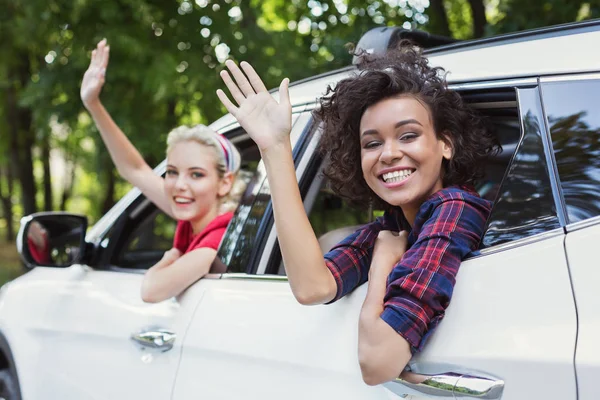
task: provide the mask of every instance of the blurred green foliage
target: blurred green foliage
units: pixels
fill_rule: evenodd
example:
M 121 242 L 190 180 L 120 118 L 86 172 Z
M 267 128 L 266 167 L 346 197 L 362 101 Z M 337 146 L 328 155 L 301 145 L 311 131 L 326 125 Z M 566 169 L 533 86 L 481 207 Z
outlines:
M 284 76 L 292 81 L 347 65 L 351 61 L 344 44 L 357 41 L 362 33 L 375 26 L 392 25 L 421 29 L 440 34 L 449 33 L 457 39 L 470 39 L 479 28 L 488 35 L 592 18 L 600 14 L 598 1 L 556 0 L 535 0 L 524 2 L 512 0 L 191 0 L 0 0 L 0 127 L 0 224 L 9 239 L 14 237 L 18 220 L 23 214 L 43 209 L 63 209 L 87 214 L 93 222 L 130 187 L 119 179 L 90 118 L 84 111 L 79 98 L 79 83 L 89 62 L 91 50 L 100 39 L 107 38 L 111 47 L 111 59 L 102 100 L 117 122 L 152 166 L 164 158 L 166 134 L 178 124 L 210 123 L 225 113 L 214 92 L 222 86 L 218 75 L 226 58 L 250 61 L 270 87 L 276 87 Z M 472 18 L 476 6 L 485 7 L 485 19 Z

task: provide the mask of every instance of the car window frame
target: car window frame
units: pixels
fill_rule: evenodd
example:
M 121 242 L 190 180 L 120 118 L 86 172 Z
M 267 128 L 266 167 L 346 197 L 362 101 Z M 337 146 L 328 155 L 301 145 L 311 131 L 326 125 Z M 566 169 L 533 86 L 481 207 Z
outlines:
M 247 203 L 240 203 L 241 207 L 248 207 L 246 218 L 237 220 L 234 218 L 228 227 L 223 239 L 223 243 L 230 241 L 232 234 L 236 240 L 248 229 L 256 230 L 253 235 L 257 239 L 252 244 L 252 249 L 249 254 L 245 253 L 239 256 L 224 254 L 222 245 L 216 256 L 228 267 L 224 274 L 247 275 L 255 275 L 259 267 L 260 258 L 265 248 L 270 248 L 274 238 L 268 234 L 272 223 L 272 208 L 264 164 L 261 161 L 259 165 L 260 172 L 263 176 L 261 183 L 257 185 L 256 193 L 248 199 Z M 310 121 L 310 116 L 305 112 L 307 104 L 301 104 L 293 107 L 292 112 L 293 116 L 292 139 L 293 158 L 295 163 L 299 160 L 305 150 L 306 134 L 305 130 Z M 257 207 L 264 207 L 260 220 L 247 225 L 247 218 Z M 257 201 L 257 195 L 261 194 L 268 198 Z M 232 259 L 234 262 L 236 269 L 232 265 Z M 236 248 L 230 250 L 235 253 Z
M 562 193 L 557 190 L 558 186 L 556 164 L 551 147 L 551 142 L 549 131 L 546 125 L 542 123 L 540 127 L 542 135 L 543 149 L 547 165 L 549 182 L 552 188 L 552 195 L 557 211 L 560 227 L 554 229 L 493 246 L 475 252 L 468 257 L 475 258 L 518 247 L 556 235 L 564 234 L 565 210 L 562 203 Z M 536 116 L 540 122 L 545 120 L 541 105 L 542 101 L 539 82 L 539 77 L 525 77 L 523 78 L 514 78 L 495 81 L 486 81 L 464 82 L 448 85 L 451 89 L 463 92 L 479 90 L 490 90 L 506 88 L 513 88 L 517 93 L 517 108 L 519 112 L 519 121 L 523 133 L 522 105 L 519 101 L 518 91 L 524 89 L 537 89 L 537 101 L 540 105 L 536 109 Z M 259 263 L 259 267 L 254 273 L 269 279 L 286 280 L 286 276 L 276 275 L 275 267 L 281 256 L 276 254 L 279 249 L 272 220 L 270 221 L 271 227 L 268 243 L 271 248 L 264 246 Z M 307 166 L 310 162 L 313 155 L 309 152 L 305 152 L 301 161 Z M 316 149 L 319 137 L 313 131 L 310 148 Z M 300 185 L 304 175 L 299 178 Z M 507 168 L 508 172 L 511 160 Z
M 535 115 L 537 120 L 542 122 L 540 126 L 542 141 L 549 181 L 556 210 L 559 226 L 553 229 L 528 236 L 511 241 L 495 245 L 482 249 L 471 255 L 471 259 L 508 250 L 539 241 L 545 240 L 552 237 L 566 234 L 566 209 L 562 192 L 558 178 L 558 171 L 553 149 L 552 142 L 545 113 L 543 107 L 543 100 L 540 82 L 541 77 L 533 77 L 531 78 L 517 79 L 515 82 L 515 88 L 517 92 L 520 125 L 522 130 L 524 124 L 522 96 L 519 96 L 519 91 L 528 90 L 535 90 L 536 94 L 535 100 L 535 104 L 529 104 L 530 110 L 535 110 Z
M 548 111 L 544 103 L 544 84 L 590 81 L 594 81 L 600 83 L 600 72 L 583 72 L 564 75 L 556 75 L 544 76 L 539 78 L 539 85 L 540 95 L 543 107 L 544 119 L 549 139 L 549 144 L 555 165 L 556 179 L 558 183 L 558 189 L 561 194 L 562 204 L 565 211 L 565 223 L 564 227 L 565 233 L 600 223 L 600 215 L 593 216 L 582 220 L 571 222 L 568 213 L 567 203 L 563 193 L 563 187 L 558 168 L 558 163 L 555 157 L 555 150 L 553 146 L 552 133 L 550 128 L 550 124 L 548 116 Z

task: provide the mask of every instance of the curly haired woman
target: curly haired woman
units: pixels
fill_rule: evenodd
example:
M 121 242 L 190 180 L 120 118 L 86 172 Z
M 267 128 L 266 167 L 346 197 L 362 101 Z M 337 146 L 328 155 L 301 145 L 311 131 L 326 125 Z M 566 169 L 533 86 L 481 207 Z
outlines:
M 226 64 L 233 77 L 223 70 L 221 76 L 238 105 L 233 104 L 221 90 L 217 93 L 222 102 L 247 131 L 260 148 L 270 183 L 278 238 L 291 289 L 301 304 L 321 304 L 336 301 L 369 279 L 368 291 L 360 314 L 358 356 L 364 381 L 372 386 L 400 376 L 414 352 L 419 351 L 442 318 L 451 298 L 459 265 L 467 255 L 478 247 L 492 205 L 474 192 L 473 183 L 481 176 L 484 159 L 499 148 L 492 134 L 486 131 L 481 121 L 462 101 L 458 93 L 448 89 L 442 69 L 430 67 L 418 48 L 403 45 L 383 56 L 364 56 L 357 72 L 328 89 L 315 115 L 322 126 L 321 148 L 328 160 L 325 173 L 337 193 L 357 204 L 375 204 L 385 210 L 385 215 L 362 227 L 338 244 L 323 257 L 317 240 L 304 209 L 295 174 L 290 142 L 291 112 L 287 78 L 281 83 L 279 103 L 270 96 L 259 77 L 249 64 L 241 62 L 241 69 L 230 60 Z

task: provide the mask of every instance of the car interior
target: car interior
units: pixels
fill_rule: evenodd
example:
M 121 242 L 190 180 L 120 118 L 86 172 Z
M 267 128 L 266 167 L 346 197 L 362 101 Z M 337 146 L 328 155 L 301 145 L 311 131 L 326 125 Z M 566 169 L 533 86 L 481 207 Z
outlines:
M 502 148 L 498 154 L 490 158 L 487 163 L 484 176 L 477 184 L 475 188 L 481 197 L 491 201 L 495 201 L 506 171 L 518 145 L 521 134 L 515 89 L 504 89 L 492 92 L 488 91 L 471 91 L 463 94 L 463 99 L 480 112 L 498 138 Z M 309 204 L 309 217 L 319 240 L 321 248 L 324 253 L 330 250 L 333 246 L 356 230 L 360 226 L 371 221 L 383 212 L 376 210 L 360 211 L 352 208 L 330 191 L 326 180 L 319 171 L 313 187 L 307 193 L 306 200 Z

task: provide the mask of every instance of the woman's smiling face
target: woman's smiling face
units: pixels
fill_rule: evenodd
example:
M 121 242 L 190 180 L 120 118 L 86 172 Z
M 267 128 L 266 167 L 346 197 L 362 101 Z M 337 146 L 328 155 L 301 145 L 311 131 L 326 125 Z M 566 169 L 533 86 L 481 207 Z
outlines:
M 442 179 L 443 175 L 442 162 L 443 158 L 450 159 L 452 152 L 450 145 L 436 135 L 431 115 L 427 106 L 411 96 L 402 96 L 382 100 L 366 109 L 361 118 L 360 125 L 361 166 L 364 178 L 371 189 L 383 200 L 391 205 L 401 207 L 409 220 L 411 215 L 415 215 L 419 207 L 430 195 L 443 188 Z
M 164 181 L 164 189 L 171 202 L 171 208 L 176 219 L 190 221 L 193 226 L 202 226 L 215 217 L 219 204 L 219 199 L 227 193 L 230 187 L 219 175 L 216 165 L 216 155 L 212 148 L 191 140 L 177 143 L 170 149 L 167 155 L 167 170 Z

